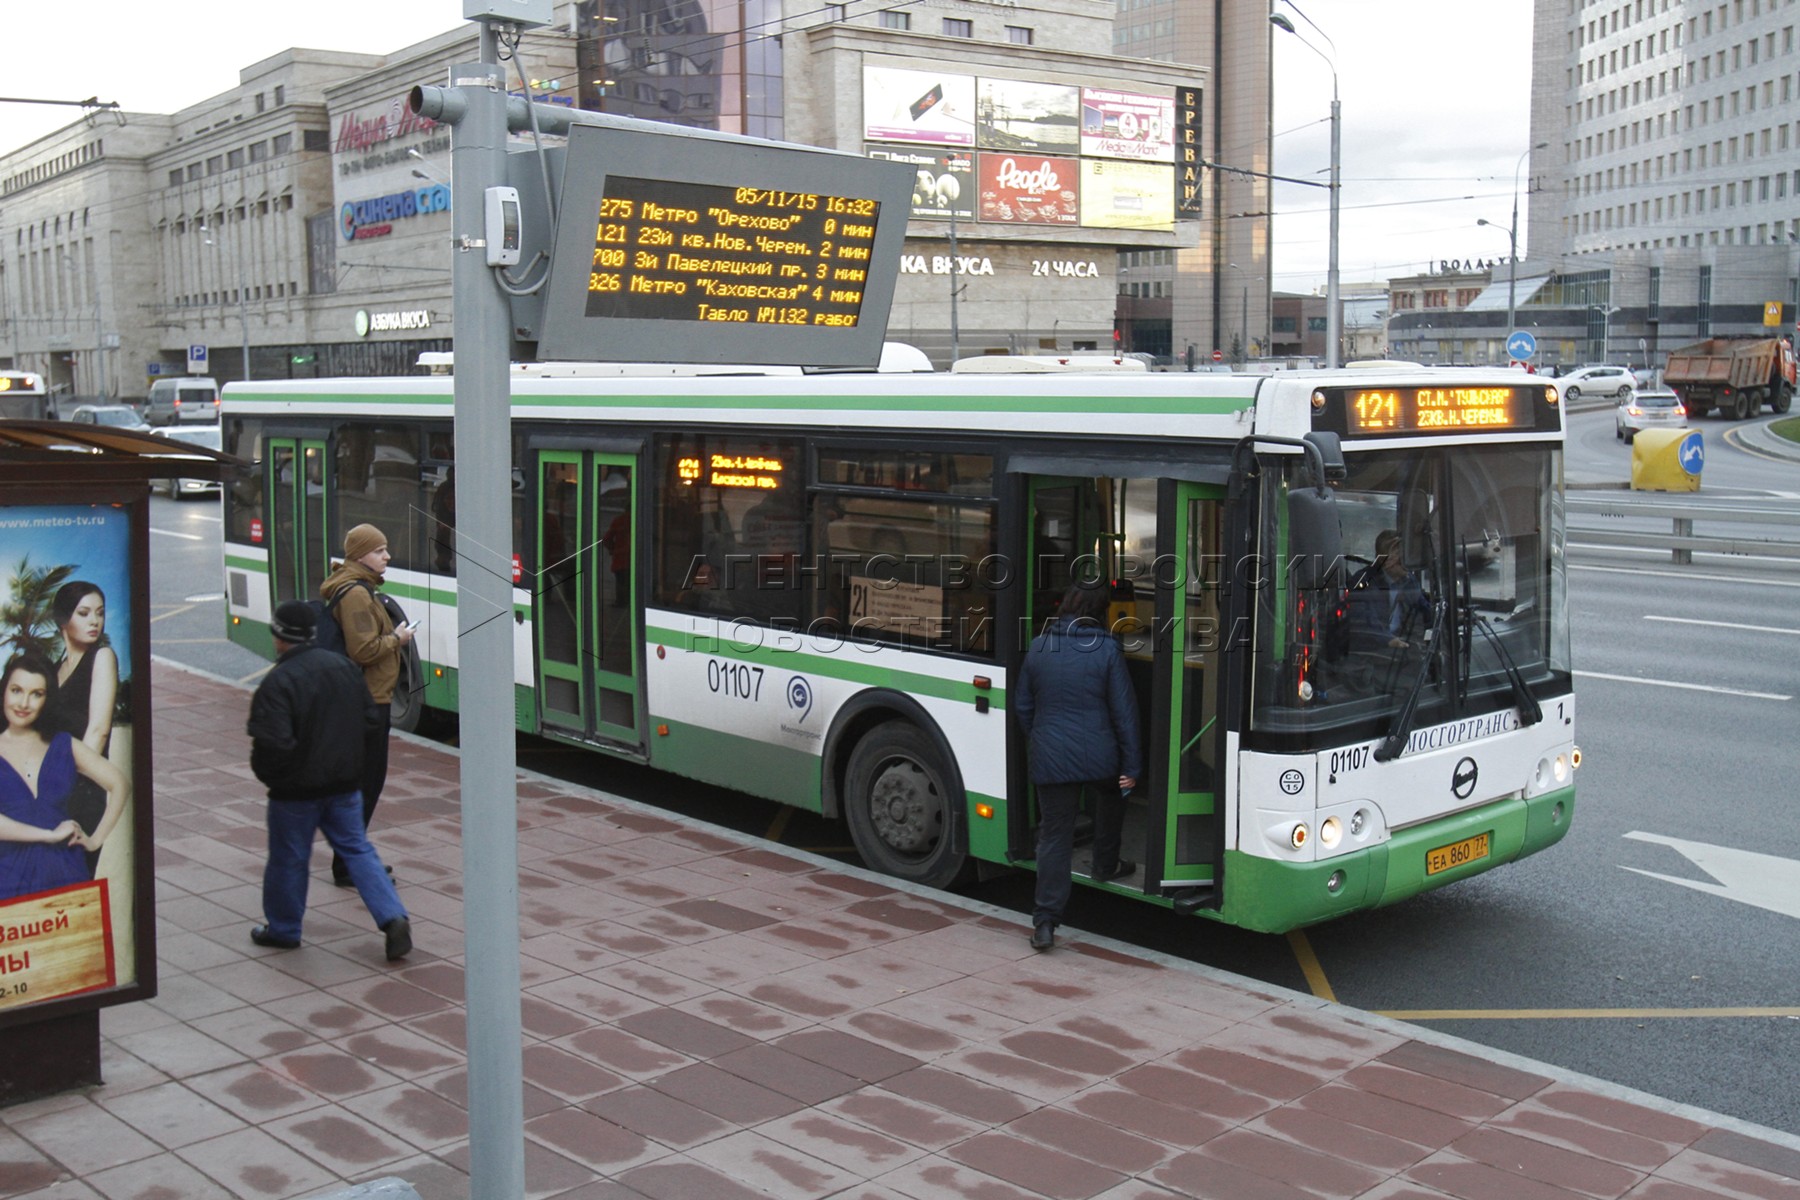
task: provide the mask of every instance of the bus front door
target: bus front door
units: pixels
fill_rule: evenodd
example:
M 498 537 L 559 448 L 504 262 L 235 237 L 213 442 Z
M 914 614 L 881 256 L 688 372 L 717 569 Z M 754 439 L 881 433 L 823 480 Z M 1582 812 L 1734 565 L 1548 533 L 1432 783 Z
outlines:
M 538 459 L 537 579 L 535 588 L 536 674 L 540 726 L 548 733 L 643 751 L 639 703 L 635 457 L 586 451 L 543 450 Z
M 271 608 L 288 599 L 313 600 L 329 572 L 332 550 L 325 512 L 328 461 L 325 440 L 293 437 L 271 437 L 267 440 L 265 477 L 268 490 L 265 509 L 271 520 L 269 563 Z
M 1223 848 L 1220 754 L 1224 741 L 1219 722 L 1222 676 L 1221 565 L 1223 490 L 1213 486 L 1165 480 L 1159 500 L 1160 557 L 1167 567 L 1157 569 L 1155 684 L 1146 740 L 1153 778 L 1147 850 L 1149 891 L 1160 880 L 1160 893 L 1173 898 L 1179 908 L 1215 906 Z

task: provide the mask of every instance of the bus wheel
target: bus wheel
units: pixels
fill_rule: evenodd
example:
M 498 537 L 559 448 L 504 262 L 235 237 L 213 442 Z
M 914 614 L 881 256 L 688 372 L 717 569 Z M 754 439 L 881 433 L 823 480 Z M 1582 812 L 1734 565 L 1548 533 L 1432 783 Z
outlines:
M 846 783 L 846 817 L 853 842 L 867 867 L 929 887 L 946 887 L 957 881 L 967 867 L 967 856 L 957 844 L 958 812 L 964 796 L 945 781 L 949 778 L 930 739 L 914 725 L 903 721 L 891 721 L 875 728 L 859 742 L 850 760 Z
M 394 730 L 411 733 L 419 731 L 424 719 L 426 708 L 422 689 L 414 689 L 404 678 L 397 682 L 390 703 L 390 727 Z

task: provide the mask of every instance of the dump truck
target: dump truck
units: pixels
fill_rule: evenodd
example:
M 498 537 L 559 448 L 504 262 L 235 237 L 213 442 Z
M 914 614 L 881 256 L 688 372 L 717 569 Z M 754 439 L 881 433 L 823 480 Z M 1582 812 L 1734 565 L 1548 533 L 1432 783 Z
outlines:
M 1788 413 L 1796 385 L 1796 360 L 1793 345 L 1785 338 L 1752 339 L 1712 338 L 1670 352 L 1662 382 L 1680 396 L 1691 417 L 1702 416 L 1716 408 L 1722 414 L 1741 421 L 1759 413 L 1766 402 L 1776 413 Z

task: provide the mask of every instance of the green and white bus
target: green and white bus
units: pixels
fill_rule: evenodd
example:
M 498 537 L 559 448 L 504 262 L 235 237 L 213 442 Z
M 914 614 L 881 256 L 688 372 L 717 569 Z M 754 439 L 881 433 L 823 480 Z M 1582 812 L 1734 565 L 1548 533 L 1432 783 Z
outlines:
M 1563 415 L 1554 382 L 1513 370 L 1431 369 L 1393 362 L 1259 377 L 1092 369 L 1091 360 L 982 359 L 948 373 L 515 366 L 512 379 L 515 714 L 518 729 L 842 819 L 867 866 L 926 885 L 949 886 L 973 872 L 1032 866 L 1036 815 L 1007 695 L 1028 644 L 1078 572 L 1113 581 L 1113 613 L 1138 696 L 1148 767 L 1131 799 L 1124 851 L 1136 873 L 1098 886 L 1254 929 L 1277 932 L 1411 896 L 1546 848 L 1564 836 L 1573 815 L 1575 748 L 1562 498 Z M 398 726 L 457 707 L 456 519 L 452 379 L 442 376 L 230 384 L 224 398 L 224 450 L 256 465 L 225 491 L 229 636 L 267 656 L 275 603 L 314 595 L 349 527 L 372 521 L 390 536 L 389 588 L 422 625 L 412 683 L 395 698 Z M 1385 530 L 1413 601 L 1370 616 L 1373 545 Z

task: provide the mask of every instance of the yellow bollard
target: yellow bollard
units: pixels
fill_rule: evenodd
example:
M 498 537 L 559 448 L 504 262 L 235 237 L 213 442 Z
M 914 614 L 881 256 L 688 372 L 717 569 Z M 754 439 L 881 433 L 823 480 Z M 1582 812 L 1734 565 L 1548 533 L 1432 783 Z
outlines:
M 1694 492 L 1700 490 L 1704 456 L 1703 436 L 1699 430 L 1678 429 L 1674 430 L 1644 430 L 1637 433 L 1632 443 L 1631 489 L 1636 490 L 1670 492 Z

